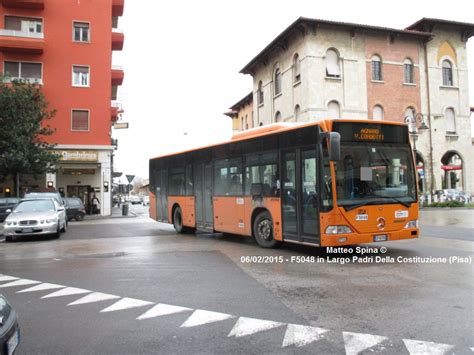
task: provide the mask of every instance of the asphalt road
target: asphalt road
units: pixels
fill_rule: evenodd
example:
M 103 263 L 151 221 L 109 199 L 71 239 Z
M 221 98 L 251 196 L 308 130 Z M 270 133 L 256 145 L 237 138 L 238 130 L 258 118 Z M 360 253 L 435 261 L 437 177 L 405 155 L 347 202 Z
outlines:
M 377 244 L 377 248 L 365 248 L 346 253 L 331 253 L 324 249 L 286 245 L 274 250 L 262 250 L 251 239 L 218 234 L 176 235 L 170 226 L 151 221 L 146 216 L 146 208 L 133 206 L 137 218 L 96 220 L 70 223 L 69 231 L 58 240 L 29 239 L 14 243 L 0 243 L 0 292 L 6 295 L 20 315 L 22 339 L 18 354 L 54 354 L 243 353 L 398 354 L 443 353 L 472 354 L 473 340 L 473 259 L 472 212 L 468 210 L 445 213 L 423 211 L 421 218 L 422 235 L 419 239 Z M 422 263 L 417 257 L 447 259 Z

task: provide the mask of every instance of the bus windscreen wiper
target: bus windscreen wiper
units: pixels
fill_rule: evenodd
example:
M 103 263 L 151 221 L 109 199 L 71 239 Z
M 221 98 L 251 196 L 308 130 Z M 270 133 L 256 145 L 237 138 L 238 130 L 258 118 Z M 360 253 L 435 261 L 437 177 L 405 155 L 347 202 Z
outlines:
M 380 201 L 367 201 L 369 202 L 365 202 L 357 204 L 346 206 L 341 206 L 347 211 L 349 211 L 359 207 L 365 206 L 367 205 L 380 204 Z
M 411 206 L 411 202 L 407 202 L 403 201 L 398 198 L 394 197 L 390 197 L 390 198 L 398 203 L 399 203 L 408 208 L 409 207 Z

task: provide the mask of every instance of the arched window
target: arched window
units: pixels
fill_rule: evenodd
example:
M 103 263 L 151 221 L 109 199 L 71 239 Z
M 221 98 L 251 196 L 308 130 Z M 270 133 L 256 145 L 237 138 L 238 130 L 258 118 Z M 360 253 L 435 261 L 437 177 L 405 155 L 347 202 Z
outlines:
M 378 105 L 375 105 L 373 109 L 373 115 L 372 115 L 374 120 L 383 120 L 384 116 L 384 111 L 382 106 Z
M 301 81 L 300 64 L 299 55 L 296 53 L 293 58 L 293 79 L 294 83 L 300 82 Z
M 263 92 L 262 81 L 259 81 L 258 88 L 257 97 L 257 101 L 258 105 L 263 105 L 264 101 L 264 96 Z
M 276 68 L 274 74 L 274 95 L 277 95 L 281 93 L 281 72 L 279 68 Z
M 455 113 L 453 109 L 452 108 L 448 108 L 445 110 L 444 119 L 445 117 L 446 127 L 446 133 L 449 134 L 455 134 L 456 132 Z
M 277 111 L 275 114 L 275 122 L 281 122 L 281 115 L 280 111 Z
M 382 73 L 382 64 L 381 59 L 379 56 L 375 55 L 372 58 L 372 80 L 378 81 L 382 81 L 383 80 Z
M 448 60 L 444 60 L 442 63 L 442 74 L 443 86 L 453 86 L 453 78 L 452 65 L 450 61 Z
M 339 119 L 340 117 L 340 106 L 338 102 L 336 101 L 332 101 L 328 103 L 328 118 L 333 119 Z
M 300 117 L 300 106 L 298 105 L 296 105 L 294 111 L 294 115 L 295 121 L 299 121 Z
M 326 53 L 326 76 L 329 77 L 334 77 L 338 78 L 342 75 L 340 75 L 339 56 L 335 49 L 329 49 Z
M 408 58 L 404 60 L 404 83 L 413 84 L 414 82 L 414 69 L 413 62 L 409 59 Z

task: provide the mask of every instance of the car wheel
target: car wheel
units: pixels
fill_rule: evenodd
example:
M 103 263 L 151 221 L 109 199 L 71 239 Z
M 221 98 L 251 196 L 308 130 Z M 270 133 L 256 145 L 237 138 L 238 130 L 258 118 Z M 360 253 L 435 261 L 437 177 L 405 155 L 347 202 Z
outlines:
M 13 237 L 11 236 L 6 236 L 5 239 L 6 242 L 13 242 Z
M 60 226 L 58 221 L 58 223 L 57 229 L 56 233 L 53 234 L 53 237 L 59 239 L 61 235 L 61 231 Z
M 62 227 L 61 232 L 65 233 L 67 230 L 67 222 L 65 221 L 63 228 Z
M 75 216 L 75 220 L 78 221 L 82 221 L 84 218 L 84 214 L 80 213 L 77 213 Z
M 272 248 L 276 246 L 277 242 L 274 238 L 273 223 L 270 213 L 264 211 L 259 214 L 256 218 L 253 225 L 253 229 L 254 237 L 258 245 L 263 248 Z
M 173 225 L 177 233 L 184 233 L 184 229 L 182 219 L 182 212 L 180 207 L 177 207 L 174 212 L 173 217 Z

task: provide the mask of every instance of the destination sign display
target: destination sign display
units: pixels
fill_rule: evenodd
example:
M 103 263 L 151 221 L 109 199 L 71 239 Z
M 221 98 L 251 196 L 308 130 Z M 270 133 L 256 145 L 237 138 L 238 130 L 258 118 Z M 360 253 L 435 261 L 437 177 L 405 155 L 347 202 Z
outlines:
M 366 142 L 389 143 L 408 143 L 408 130 L 407 126 L 401 125 L 390 125 L 376 124 L 360 122 L 355 123 L 351 122 L 334 122 L 333 127 L 333 132 L 338 132 L 341 136 L 341 142 Z

